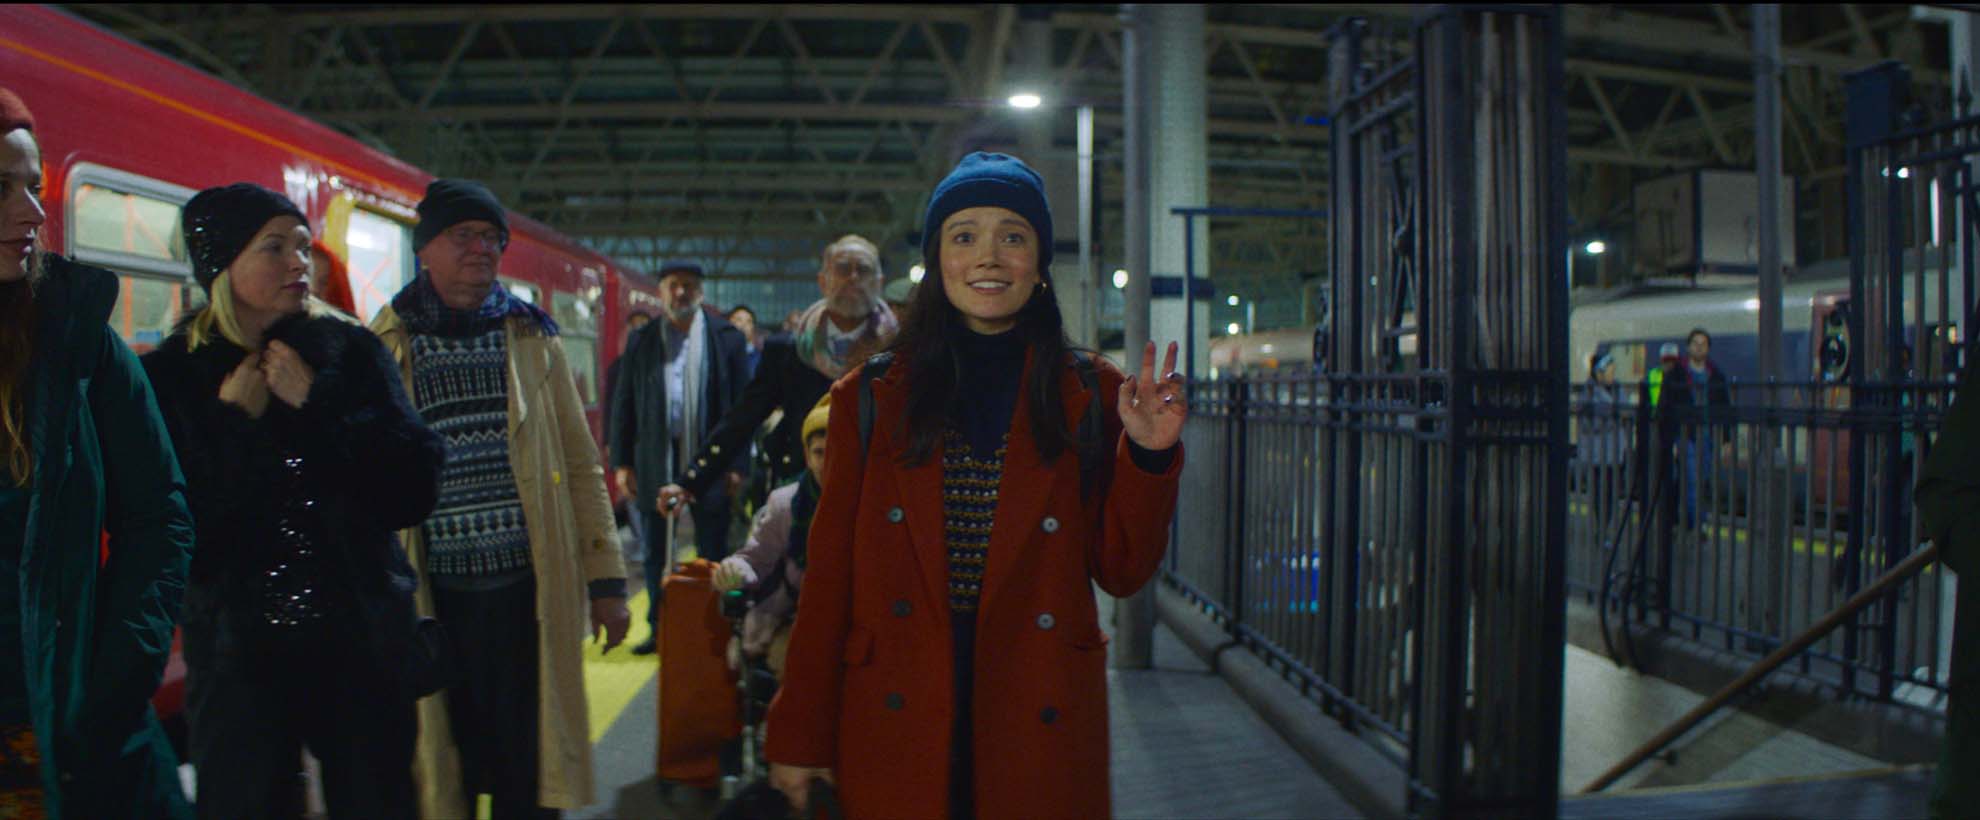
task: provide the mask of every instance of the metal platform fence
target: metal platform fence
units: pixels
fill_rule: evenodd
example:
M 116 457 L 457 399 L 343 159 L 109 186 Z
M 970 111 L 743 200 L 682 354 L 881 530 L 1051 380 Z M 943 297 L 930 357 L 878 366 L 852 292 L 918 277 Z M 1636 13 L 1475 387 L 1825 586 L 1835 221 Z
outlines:
M 1605 640 L 1613 657 L 1634 664 L 1634 629 L 1657 629 L 1739 657 L 1760 658 L 1813 624 L 1914 550 L 1921 540 L 1909 493 L 1951 398 L 1951 384 L 1907 383 L 1856 387 L 1844 384 L 1730 385 L 1714 399 L 1681 406 L 1653 402 L 1648 387 L 1584 384 L 1574 388 L 1575 454 L 1570 466 L 1568 584 L 1573 594 L 1601 609 Z M 1942 708 L 1950 624 L 1946 573 L 1935 567 L 1897 589 L 1882 604 L 1805 652 L 1786 670 L 1841 697 L 1885 700 L 1930 709 Z

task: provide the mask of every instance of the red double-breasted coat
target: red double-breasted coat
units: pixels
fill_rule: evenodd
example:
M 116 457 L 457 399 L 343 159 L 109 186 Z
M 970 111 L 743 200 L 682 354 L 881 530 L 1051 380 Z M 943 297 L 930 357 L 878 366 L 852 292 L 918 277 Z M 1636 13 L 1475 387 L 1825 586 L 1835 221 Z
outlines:
M 790 647 L 785 680 L 768 716 L 767 756 L 775 763 L 833 768 L 845 811 L 852 818 L 938 818 L 946 815 L 955 685 L 941 458 L 903 468 L 904 367 L 897 366 L 873 384 L 875 419 L 868 453 L 861 453 L 857 420 L 858 370 L 833 385 L 824 492 L 809 535 L 809 564 Z M 1083 500 L 1077 459 L 1070 451 L 1046 465 L 1032 444 L 1027 402 L 1015 409 L 978 611 L 973 710 L 976 812 L 983 818 L 1111 817 L 1105 637 L 1099 627 L 1092 582 L 1116 597 L 1130 595 L 1152 578 L 1165 552 L 1182 463 L 1180 448 L 1165 474 L 1148 474 L 1133 463 L 1116 409 L 1121 372 L 1098 361 L 1098 391 L 1084 389 L 1070 359 L 1061 364 L 1063 407 L 1068 428 L 1075 430 L 1090 401 L 1100 401 L 1106 440 L 1114 442 L 1096 494 Z

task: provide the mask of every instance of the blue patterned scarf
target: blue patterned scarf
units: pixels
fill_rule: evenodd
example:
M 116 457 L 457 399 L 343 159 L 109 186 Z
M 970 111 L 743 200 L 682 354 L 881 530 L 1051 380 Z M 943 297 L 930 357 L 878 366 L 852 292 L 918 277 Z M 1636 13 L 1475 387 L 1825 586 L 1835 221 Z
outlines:
M 417 277 L 403 288 L 392 300 L 393 309 L 413 334 L 458 338 L 482 335 L 499 327 L 503 321 L 512 316 L 532 320 L 541 327 L 545 335 L 558 336 L 559 329 L 554 320 L 538 306 L 514 297 L 498 282 L 478 308 L 470 311 L 453 310 L 444 303 L 433 286 L 428 272 L 422 269 Z

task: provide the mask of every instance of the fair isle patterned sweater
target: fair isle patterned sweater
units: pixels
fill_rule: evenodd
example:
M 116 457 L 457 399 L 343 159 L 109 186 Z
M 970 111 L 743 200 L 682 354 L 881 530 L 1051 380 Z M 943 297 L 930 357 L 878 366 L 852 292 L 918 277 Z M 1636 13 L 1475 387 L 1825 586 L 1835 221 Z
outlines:
M 509 458 L 506 335 L 499 322 L 491 332 L 461 337 L 412 335 L 412 399 L 424 421 L 446 441 L 447 456 L 442 471 L 438 505 L 423 525 L 429 571 L 436 575 L 467 576 L 503 575 L 531 567 L 530 546 L 523 510 Z

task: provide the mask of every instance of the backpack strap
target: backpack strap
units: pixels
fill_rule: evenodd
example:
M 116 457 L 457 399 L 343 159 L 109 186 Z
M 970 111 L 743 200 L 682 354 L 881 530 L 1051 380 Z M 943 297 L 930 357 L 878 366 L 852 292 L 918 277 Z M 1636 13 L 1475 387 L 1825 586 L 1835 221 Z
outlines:
M 862 369 L 858 397 L 858 417 L 860 438 L 862 453 L 870 448 L 870 441 L 876 413 L 872 391 L 873 382 L 884 376 L 892 363 L 894 355 L 890 352 L 875 354 L 868 359 Z
M 1079 441 L 1097 440 L 1101 432 L 1103 419 L 1100 403 L 1102 398 L 1099 394 L 1096 368 L 1091 357 L 1083 351 L 1073 350 L 1074 368 L 1083 388 L 1093 396 L 1081 421 L 1077 435 Z

